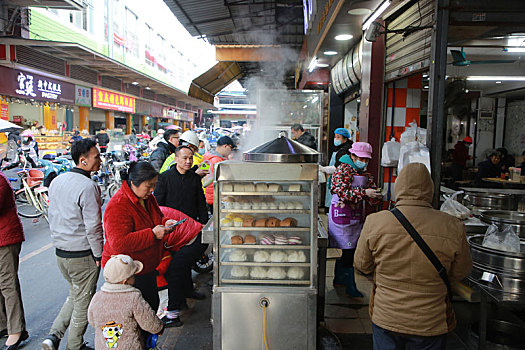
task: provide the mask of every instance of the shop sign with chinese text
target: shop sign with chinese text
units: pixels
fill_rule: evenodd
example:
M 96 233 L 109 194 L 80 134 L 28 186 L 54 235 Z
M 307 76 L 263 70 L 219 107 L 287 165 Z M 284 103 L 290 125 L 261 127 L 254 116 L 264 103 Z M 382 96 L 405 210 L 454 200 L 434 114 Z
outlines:
M 0 66 L 0 75 L 3 79 L 0 79 L 0 93 L 16 97 L 28 99 L 69 104 L 74 104 L 74 85 L 70 83 L 21 70 Z
M 75 85 L 75 104 L 79 106 L 91 107 L 91 88 L 79 85 Z
M 131 113 L 135 113 L 136 101 L 134 97 L 129 96 L 110 91 L 97 88 L 93 88 L 93 107 L 104 109 L 114 110 L 124 112 Z
M 6 102 L 0 102 L 0 119 L 3 120 L 8 120 L 9 118 L 9 104 Z

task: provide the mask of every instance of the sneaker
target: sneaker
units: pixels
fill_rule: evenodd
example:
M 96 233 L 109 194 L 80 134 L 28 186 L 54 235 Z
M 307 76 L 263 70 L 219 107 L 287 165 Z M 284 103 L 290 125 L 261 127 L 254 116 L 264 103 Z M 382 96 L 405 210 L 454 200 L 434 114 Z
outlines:
M 56 336 L 53 334 L 49 334 L 44 340 L 41 345 L 43 350 L 57 350 L 59 349 L 60 339 Z
M 163 321 L 164 325 L 165 328 L 178 327 L 179 327 L 183 326 L 183 322 L 180 319 L 180 317 L 173 318 L 169 318 L 166 316 L 161 319 Z
M 84 343 L 80 348 L 80 350 L 95 350 L 95 348 L 93 348 L 87 345 L 87 343 Z

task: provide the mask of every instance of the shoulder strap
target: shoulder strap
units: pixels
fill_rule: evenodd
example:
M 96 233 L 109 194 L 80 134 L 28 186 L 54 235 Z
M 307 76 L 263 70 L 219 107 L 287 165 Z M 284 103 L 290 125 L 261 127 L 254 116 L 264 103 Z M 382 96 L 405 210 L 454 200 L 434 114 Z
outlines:
M 417 231 L 404 215 L 397 208 L 393 208 L 391 211 L 393 214 L 403 226 L 436 269 L 440 277 L 441 277 L 447 288 L 448 296 L 451 297 L 451 288 L 446 269 L 441 263 L 435 254 L 422 238 Z

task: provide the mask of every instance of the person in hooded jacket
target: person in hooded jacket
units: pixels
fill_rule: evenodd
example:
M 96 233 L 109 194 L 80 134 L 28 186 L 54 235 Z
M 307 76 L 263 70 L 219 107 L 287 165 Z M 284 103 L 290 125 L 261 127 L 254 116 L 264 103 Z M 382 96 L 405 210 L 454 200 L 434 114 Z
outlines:
M 337 167 L 341 164 L 340 158 L 348 154 L 349 149 L 352 147 L 353 142 L 350 138 L 350 134 L 347 129 L 343 128 L 337 128 L 334 132 L 334 145 L 335 147 L 330 160 L 329 165 L 325 167 L 321 167 L 321 171 L 322 171 L 328 175 L 326 183 L 325 207 L 330 207 L 332 196 L 330 191 L 331 185 L 331 176 L 335 171 Z
M 381 211 L 367 217 L 358 242 L 354 262 L 355 268 L 366 274 L 374 273 L 374 280 L 369 303 L 369 311 L 373 329 L 374 349 L 404 350 L 406 345 L 410 349 L 446 349 L 446 334 L 455 329 L 456 323 L 453 309 L 449 299 L 446 285 L 430 261 L 395 216 L 390 211 Z M 453 216 L 432 208 L 433 191 L 434 187 L 430 174 L 424 164 L 412 163 L 405 166 L 400 173 L 395 183 L 396 206 L 412 225 L 437 257 L 446 270 L 449 281 L 457 281 L 469 276 L 472 266 L 472 262 L 463 223 Z
M 382 195 L 378 192 L 372 175 L 365 170 L 372 155 L 372 148 L 370 144 L 363 142 L 355 142 L 348 153 L 340 158 L 341 163 L 332 177 L 331 191 L 333 195 L 329 211 L 329 237 L 330 247 L 342 249 L 342 257 L 336 261 L 333 282 L 334 286 L 342 285 L 346 286 L 346 293 L 352 297 L 363 297 L 362 293 L 356 288 L 353 264 L 355 250 L 366 216 L 375 210 L 382 200 Z
M 163 137 L 166 142 L 161 142 L 157 144 L 157 148 L 153 152 L 150 157 L 150 162 L 158 173 L 160 171 L 165 161 L 170 155 L 174 153 L 179 144 L 179 130 L 168 129 L 170 130 L 166 130 Z

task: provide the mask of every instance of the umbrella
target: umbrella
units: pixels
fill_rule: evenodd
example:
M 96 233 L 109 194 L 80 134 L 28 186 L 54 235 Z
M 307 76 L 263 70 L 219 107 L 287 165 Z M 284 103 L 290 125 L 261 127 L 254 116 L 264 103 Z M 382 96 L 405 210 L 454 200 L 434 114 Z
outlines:
M 183 129 L 179 126 L 175 125 L 170 125 L 165 128 L 167 130 L 173 129 L 174 130 L 181 130 Z
M 22 129 L 22 127 L 2 119 L 0 119 L 0 132 L 13 132 Z

